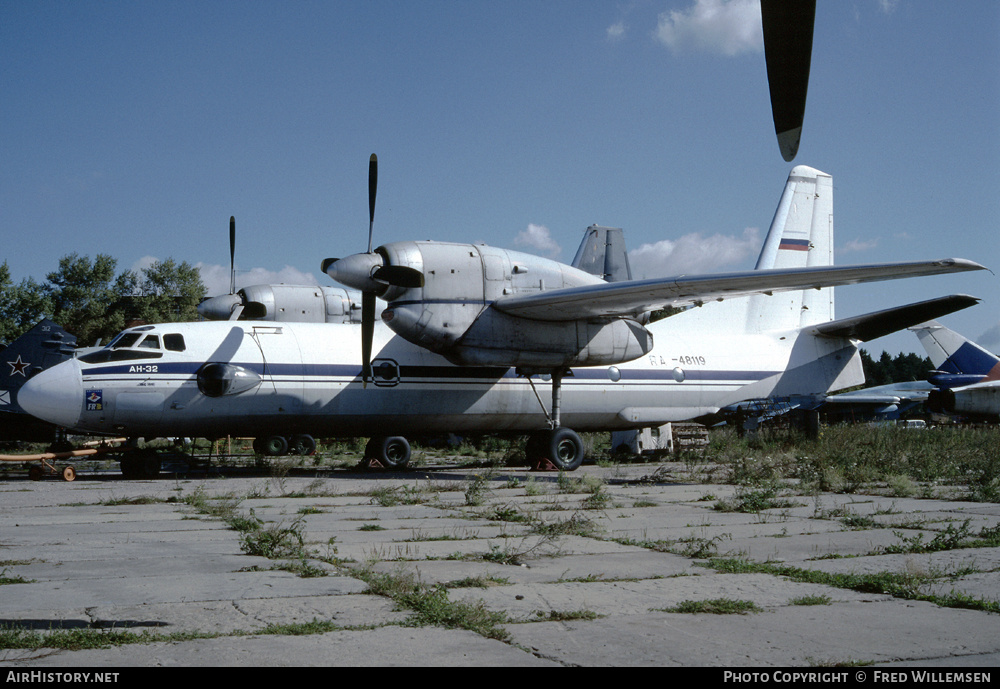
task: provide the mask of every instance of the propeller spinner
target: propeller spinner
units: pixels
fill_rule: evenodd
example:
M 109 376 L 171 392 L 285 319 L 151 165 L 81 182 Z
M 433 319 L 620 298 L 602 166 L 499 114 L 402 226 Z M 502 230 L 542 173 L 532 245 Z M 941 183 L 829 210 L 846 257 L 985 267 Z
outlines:
M 385 257 L 372 248 L 378 170 L 377 157 L 373 152 L 369 162 L 369 207 L 370 221 L 367 253 L 355 254 L 341 259 L 329 258 L 322 262 L 321 269 L 335 281 L 362 291 L 362 377 L 365 388 L 372 375 L 371 366 L 371 354 L 375 319 L 376 297 L 385 293 L 390 286 L 410 288 L 423 286 L 423 275 L 417 270 L 404 266 L 385 265 Z

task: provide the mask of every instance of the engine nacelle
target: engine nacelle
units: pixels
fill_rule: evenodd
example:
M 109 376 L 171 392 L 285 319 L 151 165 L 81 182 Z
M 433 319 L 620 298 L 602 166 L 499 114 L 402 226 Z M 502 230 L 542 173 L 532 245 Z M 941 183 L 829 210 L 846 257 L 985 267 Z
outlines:
M 244 367 L 223 362 L 209 362 L 200 367 L 196 375 L 199 391 L 207 397 L 219 397 L 229 395 L 235 395 L 255 389 L 261 382 L 261 377 L 256 373 Z
M 390 304 L 381 316 L 391 329 L 405 339 L 462 365 L 546 367 L 613 364 L 638 358 L 652 349 L 652 335 L 634 320 L 614 319 L 589 322 L 584 320 L 540 321 L 510 316 L 491 308 L 493 301 L 507 295 L 603 283 L 599 277 L 555 261 L 490 246 L 433 242 L 397 242 L 377 248 L 387 265 L 409 267 L 423 274 L 424 286 L 412 288 L 390 287 L 381 295 Z
M 238 304 L 244 307 L 239 320 L 251 320 L 342 323 L 361 323 L 361 315 L 359 306 L 360 295 L 341 287 L 309 285 L 260 284 L 243 287 L 234 295 L 225 295 L 208 299 L 202 302 L 198 308 L 202 316 L 210 320 L 226 320 Z
M 962 389 L 953 389 L 946 403 L 953 412 L 975 416 L 983 416 L 995 418 L 1000 416 L 1000 383 L 995 382 L 991 384 L 974 386 Z

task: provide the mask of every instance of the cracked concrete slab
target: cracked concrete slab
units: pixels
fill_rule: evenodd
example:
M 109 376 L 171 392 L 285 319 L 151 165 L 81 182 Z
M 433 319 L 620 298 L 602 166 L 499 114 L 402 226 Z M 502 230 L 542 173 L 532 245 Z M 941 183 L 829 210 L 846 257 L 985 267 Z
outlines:
M 583 467 L 574 478 L 590 477 L 589 486 L 513 469 L 491 469 L 479 495 L 465 491 L 485 471 L 460 469 L 373 475 L 334 472 L 317 477 L 168 479 L 125 482 L 82 472 L 77 482 L 30 481 L 15 475 L 0 480 L 0 572 L 0 626 L 48 634 L 64 630 L 123 630 L 147 635 L 143 642 L 83 651 L 10 649 L 0 652 L 0 666 L 11 667 L 102 666 L 445 666 L 802 665 L 832 663 L 925 663 L 946 666 L 995 665 L 1000 658 L 1000 613 L 851 590 L 758 571 L 725 574 L 711 567 L 711 556 L 752 563 L 786 564 L 819 574 L 909 573 L 919 578 L 919 593 L 996 603 L 1000 572 L 1000 547 L 961 547 L 930 553 L 885 551 L 925 541 L 969 519 L 970 533 L 1000 525 L 1000 507 L 991 503 L 831 494 L 790 496 L 797 506 L 748 513 L 721 511 L 715 505 L 736 493 L 732 486 L 650 480 L 652 467 Z M 240 531 L 194 507 L 194 496 L 252 515 L 263 529 L 292 529 L 302 538 L 302 555 L 273 558 L 246 553 Z M 674 612 L 683 602 L 750 601 L 755 612 L 724 614 Z M 389 596 L 392 584 L 423 586 L 423 604 L 451 606 L 421 618 L 418 604 Z M 494 615 L 487 627 L 448 628 L 433 622 L 478 612 Z M 378 594 L 370 585 L 375 576 L 388 586 Z M 387 490 L 410 504 L 391 504 Z

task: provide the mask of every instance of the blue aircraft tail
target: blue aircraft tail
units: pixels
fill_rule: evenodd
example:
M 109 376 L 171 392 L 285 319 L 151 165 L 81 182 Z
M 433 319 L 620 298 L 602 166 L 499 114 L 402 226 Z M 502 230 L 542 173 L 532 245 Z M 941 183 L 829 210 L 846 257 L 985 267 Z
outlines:
M 954 387 L 983 381 L 1000 380 L 1000 358 L 992 354 L 976 343 L 934 321 L 930 321 L 912 328 L 926 351 L 935 369 L 930 379 L 933 384 L 944 387 Z

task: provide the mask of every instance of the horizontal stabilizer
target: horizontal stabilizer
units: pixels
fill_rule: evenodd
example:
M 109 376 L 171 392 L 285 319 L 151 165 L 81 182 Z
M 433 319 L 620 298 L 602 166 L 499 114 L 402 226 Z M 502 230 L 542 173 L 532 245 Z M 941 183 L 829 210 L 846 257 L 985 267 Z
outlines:
M 980 264 L 968 260 L 953 258 L 931 261 L 879 264 L 860 266 L 828 266 L 809 268 L 762 270 L 721 274 L 689 275 L 557 289 L 502 297 L 494 302 L 494 307 L 499 311 L 524 318 L 559 321 L 618 316 L 635 315 L 672 305 L 699 304 L 712 300 L 757 294 L 838 286 L 859 283 L 985 269 Z
M 913 326 L 920 323 L 970 307 L 978 303 L 980 299 L 966 295 L 952 295 L 853 317 L 832 321 L 815 326 L 809 331 L 816 335 L 865 341 L 869 341 Z

